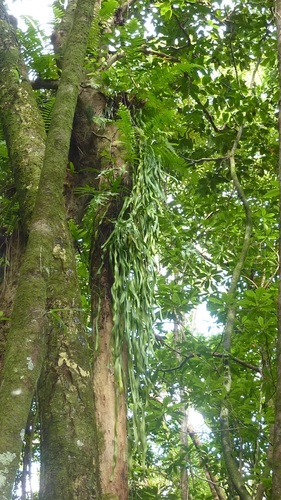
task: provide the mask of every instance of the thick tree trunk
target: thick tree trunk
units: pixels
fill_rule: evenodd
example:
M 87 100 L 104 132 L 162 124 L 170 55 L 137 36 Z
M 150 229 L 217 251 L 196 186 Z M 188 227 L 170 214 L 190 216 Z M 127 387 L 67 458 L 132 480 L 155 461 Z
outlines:
M 65 54 L 65 62 L 47 143 L 45 157 L 31 229 L 16 296 L 4 363 L 0 399 L 2 410 L 0 416 L 0 441 L 1 499 L 5 500 L 10 498 L 26 424 L 33 395 L 40 372 L 45 351 L 45 333 L 51 323 L 46 315 L 47 286 L 50 278 L 59 271 L 67 276 L 72 275 L 73 269 L 64 267 L 68 262 L 68 250 L 67 241 L 64 237 L 65 219 L 65 210 L 62 194 L 72 123 L 76 102 L 88 32 L 94 3 L 89 0 L 81 0 L 78 4 L 75 24 Z M 72 443 L 62 443 L 71 446 L 73 453 L 68 455 L 72 457 L 73 463 L 82 461 L 81 456 L 90 451 L 89 463 L 93 464 L 95 443 L 91 441 L 82 451 L 84 434 L 79 428 L 82 439 L 76 439 L 75 454 Z M 65 372 L 71 372 L 70 367 L 75 372 L 81 383 L 90 386 L 90 375 L 77 363 L 73 365 L 66 346 L 64 357 L 59 359 L 60 366 L 67 367 Z M 94 490 L 93 482 L 89 485 L 89 479 L 83 490 L 79 477 L 79 488 L 73 489 L 72 494 L 69 498 L 87 498 L 89 492 Z M 73 413 L 69 419 L 72 426 Z M 88 399 L 82 402 L 88 405 Z

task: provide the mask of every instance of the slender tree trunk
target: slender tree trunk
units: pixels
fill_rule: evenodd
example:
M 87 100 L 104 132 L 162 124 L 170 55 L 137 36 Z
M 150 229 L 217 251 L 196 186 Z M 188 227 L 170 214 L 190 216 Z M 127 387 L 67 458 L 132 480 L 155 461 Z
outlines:
M 3 410 L 0 415 L 0 440 L 1 500 L 10 498 L 26 423 L 33 395 L 40 372 L 45 351 L 45 333 L 51 323 L 46 315 L 47 288 L 49 277 L 59 271 L 67 276 L 72 273 L 73 269 L 64 267 L 68 264 L 67 243 L 64 238 L 65 212 L 62 193 L 71 129 L 81 74 L 86 43 L 93 7 L 93 2 L 82 0 L 78 4 L 75 26 L 65 53 L 65 62 L 47 143 L 46 152 L 31 229 L 16 296 L 4 363 L 0 399 Z M 90 451 L 91 457 L 88 462 L 92 465 L 94 456 L 94 443 L 89 442 L 83 449 L 85 433 L 80 433 L 82 439 L 77 439 L 71 456 L 74 463 L 85 463 L 85 454 Z M 68 375 L 74 370 L 82 386 L 86 379 L 90 380 L 90 374 L 84 369 L 84 365 L 74 364 L 66 347 L 64 357 L 59 360 L 60 365 L 66 368 Z M 98 499 L 99 491 L 92 492 L 95 488 L 93 482 L 87 479 L 87 484 L 81 485 L 80 479 L 75 482 L 70 498 L 87 498 L 90 490 Z M 74 321 L 76 308 L 74 303 Z M 88 404 L 88 400 L 83 400 L 84 404 Z
M 183 414 L 181 422 L 180 441 L 186 452 L 186 460 L 188 460 L 187 449 L 189 436 L 194 446 L 198 452 L 205 476 L 211 491 L 212 497 L 216 500 L 226 500 L 224 492 L 219 485 L 216 477 L 212 475 L 207 461 L 202 452 L 201 445 L 189 421 L 189 408 L 182 406 L 182 412 Z M 181 500 L 188 500 L 189 496 L 189 487 L 187 467 L 184 465 L 181 469 L 181 478 L 180 482 L 181 486 Z M 182 341 L 182 333 L 179 328 L 179 318 L 176 318 L 174 325 L 174 337 L 176 345 Z M 177 353 L 177 357 L 180 362 L 181 356 Z
M 207 457 L 204 456 L 204 452 L 203 454 L 201 444 L 192 427 L 188 423 L 187 428 L 187 432 L 192 441 L 194 446 L 198 452 L 205 474 L 207 480 L 211 491 L 212 497 L 216 500 L 227 500 L 223 489 L 220 487 L 216 477 L 212 473 L 210 470 L 210 467 L 208 463 Z
M 96 415 L 100 436 L 100 454 L 99 458 L 100 462 L 101 484 L 103 494 L 111 496 L 109 498 L 120 500 L 126 500 L 128 497 L 128 463 L 127 440 L 127 416 L 126 387 L 117 395 L 117 386 L 114 373 L 114 360 L 112 350 L 112 340 L 111 340 L 113 325 L 112 314 L 112 305 L 110 287 L 110 271 L 104 267 L 100 279 L 100 283 L 101 287 L 100 292 L 102 296 L 98 298 L 99 305 L 98 322 L 98 331 L 96 340 L 97 346 L 94 362 L 94 390 L 96 406 Z M 125 356 L 123 361 L 126 362 Z
M 267 451 L 266 455 L 266 459 L 263 472 L 262 479 L 269 479 L 271 476 L 272 467 L 273 449 L 273 444 L 272 446 L 274 430 L 273 426 L 272 426 L 269 437 L 270 441 Z M 261 482 L 258 485 L 256 492 L 255 500 L 262 500 L 265 498 L 263 494 L 268 493 L 269 487 L 268 485 L 266 488 L 265 482 Z
M 104 495 L 109 495 L 117 500 L 126 500 L 128 496 L 127 417 L 127 380 L 123 380 L 123 385 L 121 389 L 115 379 L 113 345 L 112 341 L 113 321 L 111 289 L 113 282 L 112 270 L 109 261 L 108 252 L 103 250 L 103 246 L 114 229 L 114 222 L 117 218 L 123 203 L 123 197 L 129 188 L 129 175 L 121 169 L 124 164 L 124 152 L 120 146 L 113 146 L 114 143 L 118 144 L 119 131 L 114 124 L 110 124 L 103 132 L 104 139 L 98 138 L 96 149 L 98 155 L 100 170 L 99 183 L 98 187 L 101 193 L 106 189 L 108 181 L 108 174 L 114 164 L 115 170 L 115 176 L 119 177 L 126 191 L 120 191 L 117 198 L 112 195 L 108 202 L 97 208 L 91 254 L 91 285 L 94 340 L 94 375 L 93 379 L 96 409 L 97 422 L 100 432 L 100 467 L 102 491 Z M 127 370 L 127 358 L 125 350 L 123 356 L 124 374 Z
M 275 398 L 275 422 L 274 431 L 273 454 L 273 459 L 272 468 L 273 472 L 272 489 L 272 500 L 279 500 L 281 497 L 281 264 L 280 266 L 281 258 L 281 102 L 279 96 L 279 180 L 280 192 L 279 215 L 279 283 L 278 306 L 278 329 L 277 352 L 277 382 Z M 276 10 L 277 41 L 278 59 L 279 83 L 279 88 L 281 91 L 281 0 L 276 0 L 275 6 Z
M 231 150 L 229 153 L 230 171 L 233 183 L 237 193 L 242 202 L 245 213 L 245 228 L 243 244 L 240 253 L 233 271 L 231 282 L 228 292 L 228 304 L 226 322 L 223 335 L 224 355 L 224 371 L 223 390 L 224 398 L 221 405 L 220 417 L 222 450 L 230 483 L 242 500 L 251 500 L 251 497 L 247 489 L 233 452 L 232 439 L 230 431 L 230 413 L 228 399 L 231 391 L 232 381 L 230 358 L 233 332 L 236 312 L 236 292 L 250 244 L 252 231 L 252 216 L 250 207 L 236 173 L 235 155 L 243 130 L 242 124 L 239 129 Z
M 185 456 L 187 462 L 188 460 L 187 450 L 188 440 L 188 434 L 187 430 L 188 426 L 188 408 L 183 405 L 181 410 L 182 412 L 181 424 L 180 437 L 180 442 L 185 451 Z M 186 464 L 183 464 L 180 471 L 181 498 L 181 500 L 188 500 L 189 496 L 189 483 L 188 472 Z M 174 329 L 173 327 L 175 345 L 177 346 L 182 340 L 182 333 L 179 328 L 179 319 L 177 316 L 174 321 Z M 177 358 L 180 362 L 182 359 L 180 354 L 176 354 Z M 181 388 L 181 392 L 180 397 L 182 399 L 183 388 Z
M 180 438 L 181 444 L 187 451 L 188 439 L 188 409 L 183 409 L 184 413 L 182 417 L 181 425 Z M 189 491 L 188 472 L 187 467 L 185 464 L 181 469 L 181 500 L 188 500 L 189 496 Z

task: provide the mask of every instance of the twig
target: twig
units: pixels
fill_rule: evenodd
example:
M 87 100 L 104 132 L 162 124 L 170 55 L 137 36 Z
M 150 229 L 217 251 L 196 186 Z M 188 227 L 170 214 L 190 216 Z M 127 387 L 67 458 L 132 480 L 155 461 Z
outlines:
M 231 355 L 230 354 L 230 359 L 234 361 L 242 366 L 251 370 L 257 373 L 262 373 L 262 370 L 258 367 Z M 222 358 L 224 357 L 224 354 L 213 352 L 212 355 L 213 357 Z
M 218 157 L 210 158 L 205 158 L 195 159 L 183 157 L 186 161 L 189 161 L 194 164 L 200 164 L 206 162 L 210 162 L 221 161 L 227 159 L 227 156 L 222 156 Z
M 178 58 L 173 56 L 171 56 L 163 52 L 157 51 L 154 50 L 149 48 L 144 45 L 143 44 L 142 49 L 143 53 L 149 55 L 153 55 L 160 58 L 168 60 L 174 62 L 180 62 Z
M 191 40 L 189 34 L 184 27 L 180 21 L 175 13 L 173 14 L 177 22 L 180 29 L 184 34 L 187 40 L 187 46 L 191 47 Z
M 228 129 L 228 125 L 226 123 L 223 127 L 219 128 L 216 125 L 212 116 L 208 110 L 203 104 L 198 97 L 193 95 L 194 96 L 192 96 L 195 101 L 201 108 L 207 119 L 216 133 L 220 133 L 224 132 L 227 127 Z
M 168 348 L 169 350 L 174 352 L 184 358 L 180 364 L 175 367 L 167 369 L 159 369 L 165 373 L 175 371 L 181 369 L 188 360 L 196 357 L 200 358 L 203 356 L 199 353 L 192 353 L 185 355 L 181 352 L 175 349 L 166 343 L 160 336 L 156 335 L 155 338 L 159 342 L 164 346 Z M 231 355 L 230 354 L 230 359 L 244 367 L 249 369 L 257 373 L 261 373 L 261 369 L 254 365 Z M 225 355 L 223 353 L 213 352 L 210 356 L 217 358 L 224 358 Z

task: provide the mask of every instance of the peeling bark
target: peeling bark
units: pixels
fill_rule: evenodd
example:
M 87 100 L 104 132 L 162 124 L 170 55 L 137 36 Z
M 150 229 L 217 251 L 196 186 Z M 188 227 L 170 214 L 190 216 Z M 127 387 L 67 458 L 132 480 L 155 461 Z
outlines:
M 91 250 L 90 265 L 94 345 L 93 368 L 93 387 L 95 400 L 97 424 L 99 431 L 99 460 L 102 494 L 115 499 L 124 500 L 128 498 L 127 420 L 126 392 L 121 392 L 118 397 L 114 375 L 114 363 L 111 338 L 113 326 L 111 288 L 114 282 L 107 255 L 103 255 L 102 247 L 114 229 L 114 222 L 117 218 L 122 207 L 124 197 L 130 192 L 130 174 L 124 167 L 125 152 L 120 140 L 118 128 L 114 120 L 98 125 L 93 118 L 104 117 L 107 102 L 105 96 L 97 90 L 85 86 L 81 89 L 75 116 L 70 151 L 70 161 L 75 165 L 75 174 L 69 174 L 69 184 L 66 188 L 68 215 L 80 223 L 86 207 L 91 199 L 91 195 L 77 195 L 72 188 L 73 183 L 77 186 L 91 186 L 105 197 L 97 207 L 93 222 L 93 237 Z M 111 193 L 111 184 L 116 179 L 120 180 L 119 193 Z M 124 353 L 124 366 L 128 364 Z
M 103 246 L 114 229 L 114 224 L 122 207 L 124 195 L 129 191 L 129 172 L 121 170 L 124 164 L 124 152 L 118 140 L 119 136 L 118 130 L 115 124 L 109 124 L 105 129 L 101 138 L 100 134 L 96 135 L 97 147 L 97 154 L 100 166 L 99 187 L 100 191 L 106 190 L 110 181 L 107 174 L 110 170 L 110 179 L 121 177 L 120 191 L 117 196 L 110 196 L 107 202 L 97 209 L 91 253 L 91 282 L 94 340 L 95 345 L 93 383 L 95 398 L 97 421 L 101 435 L 100 462 L 101 481 L 103 494 L 119 500 L 126 500 L 128 496 L 128 468 L 127 445 L 127 381 L 123 381 L 123 389 L 118 388 L 114 372 L 114 357 L 111 338 L 113 329 L 111 288 L 113 283 L 113 278 L 108 256 L 103 250 Z M 124 351 L 123 358 L 124 372 L 127 372 L 127 357 Z
M 117 396 L 117 391 L 114 373 L 114 363 L 111 339 L 113 325 L 112 314 L 112 304 L 110 290 L 110 283 L 109 270 L 104 267 L 100 279 L 100 285 L 102 297 L 97 299 L 100 304 L 94 304 L 100 308 L 98 320 L 97 347 L 94 359 L 94 373 L 93 382 L 96 406 L 96 413 L 97 423 L 99 430 L 99 442 L 100 446 L 99 457 L 102 491 L 104 495 L 112 495 L 108 498 L 119 500 L 126 500 L 128 497 L 128 462 L 127 439 L 127 409 L 125 389 Z M 127 360 L 124 356 L 124 364 Z

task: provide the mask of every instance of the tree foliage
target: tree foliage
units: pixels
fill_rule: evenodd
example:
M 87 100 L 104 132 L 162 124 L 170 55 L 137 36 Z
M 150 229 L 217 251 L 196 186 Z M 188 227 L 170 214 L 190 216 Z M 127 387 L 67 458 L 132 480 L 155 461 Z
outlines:
M 164 0 L 160 2 L 102 0 L 100 10 L 96 4 L 85 55 L 67 163 L 60 160 L 64 197 L 57 195 L 67 206 L 67 226 L 75 246 L 75 257 L 81 295 L 82 320 L 89 334 L 84 352 L 90 361 L 98 344 L 103 301 L 107 295 L 96 284 L 97 275 L 104 281 L 104 268 L 108 269 L 113 325 L 110 348 L 112 353 L 117 395 L 128 390 L 128 440 L 130 451 L 130 497 L 135 499 L 164 498 L 184 498 L 183 476 L 190 498 L 277 498 L 271 482 L 275 396 L 278 392 L 277 363 L 277 315 L 279 255 L 278 244 L 278 104 L 279 96 L 274 4 L 270 2 L 193 2 Z M 17 38 L 26 67 L 24 77 L 33 91 L 47 134 L 47 147 L 52 133 L 56 106 L 67 101 L 59 92 L 64 80 L 68 45 L 71 39 L 69 17 L 76 3 L 69 1 L 66 7 L 54 1 L 55 30 L 52 38 L 55 56 L 37 23 L 28 19 L 25 33 L 17 29 Z M 7 245 L 19 227 L 33 240 L 29 225 L 32 202 L 26 210 L 26 177 L 18 178 L 13 155 L 13 144 L 2 129 L 0 148 L 1 174 L 0 251 L 3 280 L 11 265 Z M 52 299 L 56 278 L 47 276 L 48 312 L 63 331 L 67 323 L 56 296 Z M 192 319 L 199 304 L 206 306 L 210 318 L 207 330 L 196 326 Z M 63 342 L 47 355 L 47 366 L 51 369 L 55 355 L 65 363 Z M 7 312 L 3 306 L 2 321 L 1 351 L 6 350 Z M 194 427 L 190 416 L 195 409 L 205 421 L 202 433 Z M 10 70 L 11 85 L 21 84 L 22 68 L 18 74 Z M 64 261 L 62 250 L 55 256 L 57 269 Z M 38 193 L 45 186 L 51 174 L 44 178 L 43 169 Z M 11 111 L 3 105 L 1 111 L 3 124 Z M 92 323 L 89 302 L 96 293 Z M 46 374 L 40 383 L 55 384 Z M 93 101 L 82 100 L 88 91 L 92 93 Z M 57 247 L 68 248 L 56 235 Z M 38 143 L 46 140 L 42 130 Z M 69 41 L 57 40 L 60 33 Z

